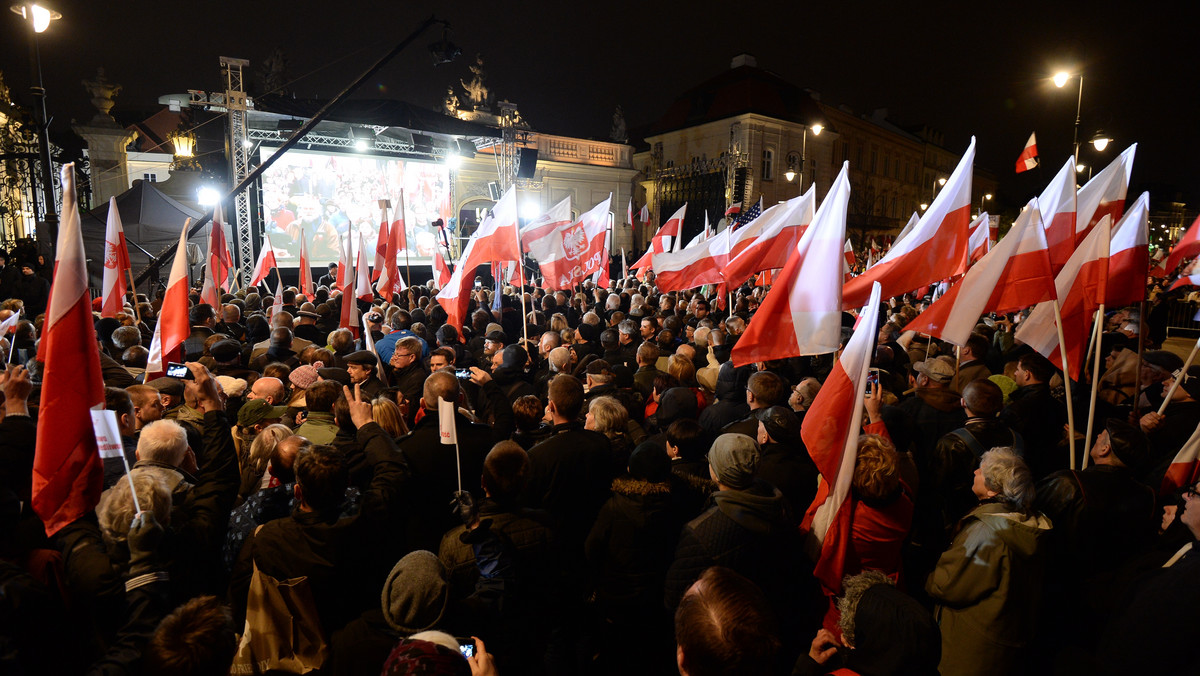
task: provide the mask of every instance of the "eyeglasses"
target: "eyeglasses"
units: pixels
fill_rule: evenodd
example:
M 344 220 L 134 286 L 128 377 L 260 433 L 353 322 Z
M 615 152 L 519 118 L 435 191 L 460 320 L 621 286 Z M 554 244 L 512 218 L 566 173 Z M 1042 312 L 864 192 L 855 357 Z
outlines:
M 412 358 L 416 356 L 414 354 L 402 353 L 398 353 L 398 352 L 394 355 L 399 358 Z

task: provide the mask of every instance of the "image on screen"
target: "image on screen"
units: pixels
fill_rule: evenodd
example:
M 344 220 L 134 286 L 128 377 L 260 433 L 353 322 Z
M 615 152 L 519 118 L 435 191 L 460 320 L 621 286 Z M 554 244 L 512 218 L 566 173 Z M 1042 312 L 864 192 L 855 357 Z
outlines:
M 312 267 L 317 268 L 338 261 L 340 243 L 349 233 L 353 257 L 357 253 L 359 232 L 368 246 L 368 262 L 373 263 L 375 246 L 383 214 L 378 205 L 379 199 L 389 199 L 392 205 L 387 214 L 388 221 L 396 222 L 403 199 L 408 261 L 413 264 L 429 264 L 436 249 L 437 231 L 434 221 L 440 218 L 447 221 L 451 213 L 449 171 L 443 164 L 378 156 L 289 150 L 264 173 L 261 180 L 266 231 L 281 267 L 298 267 L 301 237 L 305 238 Z M 274 152 L 274 148 L 263 148 L 264 159 Z M 405 250 L 399 254 L 400 266 L 405 264 Z

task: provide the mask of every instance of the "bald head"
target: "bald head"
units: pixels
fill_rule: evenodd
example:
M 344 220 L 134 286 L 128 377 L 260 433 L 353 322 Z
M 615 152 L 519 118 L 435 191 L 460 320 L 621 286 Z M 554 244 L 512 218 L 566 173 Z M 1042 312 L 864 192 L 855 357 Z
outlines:
M 283 403 L 286 397 L 286 389 L 283 383 L 279 378 L 271 377 L 261 377 L 256 380 L 252 386 L 249 394 L 248 399 L 264 399 L 273 405 L 279 405 Z
M 569 348 L 560 346 L 550 351 L 548 359 L 550 363 L 552 370 L 556 372 L 564 372 L 570 359 L 570 352 Z
M 437 371 L 427 377 L 424 385 L 423 398 L 423 405 L 427 410 L 436 411 L 439 399 L 444 399 L 451 402 L 457 402 L 459 390 L 457 378 L 453 373 L 446 371 Z

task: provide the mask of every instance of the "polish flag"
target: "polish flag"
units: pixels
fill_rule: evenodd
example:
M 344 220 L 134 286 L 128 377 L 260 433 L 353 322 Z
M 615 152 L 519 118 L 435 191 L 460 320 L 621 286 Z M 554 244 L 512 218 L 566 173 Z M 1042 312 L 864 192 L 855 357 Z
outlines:
M 1164 249 L 1159 246 L 1151 258 L 1151 266 L 1149 271 L 1149 275 L 1156 278 L 1163 278 L 1167 276 L 1168 272 L 1166 267 L 1167 255 Z
M 729 217 L 727 216 L 734 215 L 740 213 L 742 204 L 741 202 L 735 202 L 724 212 L 724 216 Z
M 1055 274 L 1059 272 L 1075 250 L 1076 194 L 1076 171 L 1074 158 L 1068 158 L 1066 162 L 1037 199 L 1040 210 L 1052 267 Z
M 399 286 L 398 281 L 398 267 L 399 253 L 403 248 L 403 243 L 405 227 L 402 210 L 397 213 L 401 218 L 392 222 L 388 229 L 388 238 L 381 273 L 376 284 L 376 289 L 384 301 L 390 303 Z
M 843 275 L 844 283 L 848 283 L 853 278 L 852 267 L 856 261 L 856 257 L 850 239 L 846 238 L 843 248 Z
M 209 228 L 207 264 L 199 301 L 215 308 L 220 308 L 220 290 L 229 288 L 228 276 L 232 268 L 232 261 L 224 233 L 222 208 L 218 205 Z
M 44 364 L 32 474 L 32 507 L 43 523 L 47 536 L 52 536 L 62 528 L 93 511 L 99 501 L 102 489 L 102 467 L 90 413 L 103 408 L 105 399 L 87 281 L 86 259 L 77 204 L 73 162 L 61 167 L 62 209 L 52 287 L 38 356 Z M 110 215 L 117 210 L 110 204 Z
M 869 296 L 858 325 L 819 391 L 804 419 L 801 436 L 821 476 L 816 497 L 806 513 L 800 528 L 820 544 L 820 554 L 813 572 L 828 596 L 840 593 L 847 552 L 852 536 L 852 502 L 849 498 L 856 460 L 867 380 L 877 332 L 878 307 L 882 291 L 880 282 L 872 282 Z
M 1081 242 L 1104 215 L 1110 215 L 1113 223 L 1117 221 L 1123 212 L 1137 147 L 1136 143 L 1125 150 L 1111 163 L 1078 191 L 1078 203 L 1076 223 L 1076 241 Z
M 1088 344 L 1095 312 L 1105 300 L 1108 272 L 1108 262 L 1111 231 L 1111 216 L 1102 220 L 1079 246 L 1055 279 L 1056 294 L 1061 303 L 1062 328 L 1068 357 L 1068 369 L 1063 370 L 1076 380 L 1081 370 L 1081 363 Z M 1053 302 L 1039 303 L 1017 330 L 1015 337 L 1048 358 L 1059 368 L 1063 369 L 1063 359 L 1056 329 Z
M 531 244 L 556 231 L 561 227 L 569 226 L 572 222 L 571 205 L 571 198 L 567 197 L 536 219 L 532 221 L 520 230 L 520 234 L 523 252 L 529 253 Z
M 859 307 L 865 301 L 870 291 L 871 281 L 879 281 L 883 289 L 883 295 L 890 298 L 925 285 L 963 273 L 966 269 L 969 234 L 967 228 L 970 221 L 972 170 L 975 153 L 975 140 L 973 136 L 969 147 L 945 185 L 908 237 L 896 245 L 873 267 L 848 282 L 843 293 L 843 305 L 847 308 Z
M 374 299 L 374 294 L 371 288 L 369 270 L 366 264 L 366 254 L 365 241 L 360 232 L 360 246 L 356 261 L 356 270 L 348 279 L 354 279 L 356 283 L 353 290 L 348 284 L 341 290 L 339 313 L 339 328 L 348 328 L 356 339 L 360 336 L 360 323 L 355 294 L 362 291 L 364 286 L 367 294 L 366 300 Z
M 299 284 L 300 290 L 304 297 L 311 301 L 315 299 L 315 295 L 313 287 L 312 270 L 311 265 L 307 251 L 307 240 L 302 227 L 299 254 Z
M 254 268 L 251 281 L 251 286 L 256 286 L 264 280 L 272 269 L 277 269 L 277 259 L 269 237 L 264 236 L 262 245 L 259 256 Z
M 982 212 L 969 226 L 969 263 L 973 264 L 984 257 L 990 249 L 990 239 L 989 216 L 986 212 Z
M 1016 162 L 1016 173 L 1020 173 L 1037 167 L 1039 163 L 1035 134 L 1036 133 L 1032 133 Z
M 653 255 L 651 268 L 656 272 L 656 285 L 661 292 L 679 291 L 709 284 L 718 284 L 724 281 L 721 272 L 729 257 L 729 242 L 731 231 L 728 227 L 716 236 L 698 242 L 694 245 L 690 245 L 681 251 Z
M 487 263 L 502 261 L 519 260 L 521 256 L 517 229 L 518 225 L 515 188 L 510 187 L 471 237 L 449 282 L 436 296 L 441 306 L 448 314 L 447 323 L 455 328 L 462 337 L 462 327 L 467 316 L 471 291 L 477 267 Z
M 1149 273 L 1148 214 L 1149 192 L 1143 192 L 1112 229 L 1110 247 L 1108 275 L 1105 299 L 1106 305 L 1117 307 L 1144 301 L 1146 292 L 1146 280 Z
M 843 277 L 837 254 L 843 247 L 850 190 L 847 162 L 843 168 L 780 274 L 774 278 L 772 288 L 731 353 L 735 366 L 804 355 L 822 354 L 836 351 L 840 345 Z
M 639 220 L 644 224 L 649 224 L 650 220 L 650 213 L 648 208 L 648 204 L 644 204 L 639 213 Z
M 1029 202 L 1005 237 L 976 264 L 969 269 L 963 278 L 903 329 L 934 336 L 955 345 L 964 345 L 982 315 L 989 312 L 1004 313 L 1014 311 L 1057 298 L 1045 238 L 1035 199 Z
M 634 220 L 633 203 L 633 199 L 631 195 L 628 203 L 627 210 L 627 223 L 632 227 Z
M 352 276 L 350 262 L 352 247 L 352 241 L 350 232 L 348 232 L 345 238 L 341 240 L 339 250 L 338 270 L 335 278 L 333 290 L 345 290 L 353 278 Z
M 813 220 L 815 200 L 815 188 L 811 186 L 805 194 L 769 208 L 753 221 L 730 234 L 729 249 L 729 260 L 722 273 L 723 278 L 730 288 L 735 288 L 746 282 L 754 273 L 769 269 L 783 268 L 793 254 L 803 234 Z
M 386 264 L 387 247 L 390 240 L 389 230 L 386 219 L 386 211 L 384 216 L 381 220 L 378 232 L 374 261 L 374 268 L 371 277 L 371 281 L 377 281 Z
M 1165 271 L 1162 276 L 1176 270 L 1185 259 L 1194 257 L 1200 253 L 1200 217 L 1198 217 L 1171 250 L 1164 265 Z
M 277 282 L 277 287 L 274 294 L 272 307 L 270 316 L 272 317 L 283 310 L 283 292 L 282 281 L 280 278 Z
M 1172 460 L 1164 476 L 1158 493 L 1163 496 L 1168 496 L 1177 491 L 1194 485 L 1200 478 L 1200 425 L 1183 445 Z
M 229 280 L 230 273 L 234 267 L 225 232 L 225 214 L 223 206 L 217 205 L 211 224 L 207 270 L 212 273 L 212 277 L 218 283 L 219 289 L 227 291 L 231 288 Z
M 896 236 L 891 244 L 891 248 L 893 248 L 904 238 L 911 233 L 920 220 L 918 213 L 914 212 L 906 224 Z
M 114 196 L 110 198 L 105 239 L 104 268 L 102 283 L 102 294 L 101 317 L 114 317 L 123 309 L 125 296 L 128 290 L 126 286 L 126 275 L 131 266 L 119 211 Z
M 537 261 L 544 280 L 545 288 L 549 290 L 565 290 L 573 287 L 587 277 L 607 267 L 607 258 L 606 238 L 608 230 L 608 214 L 611 203 L 611 195 L 582 215 L 578 222 L 561 224 L 530 243 L 530 253 Z
M 180 238 L 179 245 L 174 257 L 165 294 L 149 350 L 148 361 L 144 380 L 148 382 L 165 374 L 166 362 L 181 362 L 185 356 L 183 350 L 183 344 L 190 333 L 190 324 L 188 314 L 189 306 L 188 301 L 189 289 L 186 247 L 187 231 L 191 220 L 184 225 Z
M 351 292 L 350 279 L 356 280 L 353 286 L 353 292 L 356 298 L 366 301 L 371 301 L 374 297 L 374 293 L 371 287 L 370 271 L 367 259 L 367 250 L 365 246 L 365 239 L 360 231 L 359 236 L 359 247 L 356 258 L 354 276 L 348 276 L 345 291 L 347 295 Z
M 447 263 L 440 250 L 434 253 L 433 259 L 433 264 L 436 284 L 439 289 L 445 288 L 451 278 L 452 274 L 448 267 Z
M 672 238 L 678 239 L 682 232 L 682 224 L 686 214 L 687 204 L 685 203 L 657 232 L 651 241 L 650 249 L 630 267 L 635 270 L 647 268 L 652 268 L 651 262 L 653 255 L 667 252 L 672 250 Z

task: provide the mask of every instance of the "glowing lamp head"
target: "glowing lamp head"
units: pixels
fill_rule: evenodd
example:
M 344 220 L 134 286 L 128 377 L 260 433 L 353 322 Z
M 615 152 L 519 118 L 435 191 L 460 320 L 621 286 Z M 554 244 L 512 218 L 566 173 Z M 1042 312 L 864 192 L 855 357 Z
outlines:
M 221 196 L 219 191 L 211 187 L 203 187 L 198 192 L 198 203 L 203 206 L 211 206 L 216 205 L 219 201 Z
M 789 169 L 784 174 L 785 178 L 788 182 L 792 182 L 796 175 L 796 171 Z
M 819 136 L 824 129 L 823 125 L 818 123 L 818 124 L 811 125 L 811 129 L 814 136 Z
M 541 216 L 542 212 L 540 205 L 535 201 L 527 201 L 522 203 L 521 208 L 521 217 L 527 220 L 533 220 Z
M 1070 77 L 1070 74 L 1064 71 L 1059 71 L 1051 78 L 1056 87 L 1060 88 L 1064 87 L 1066 83 Z

